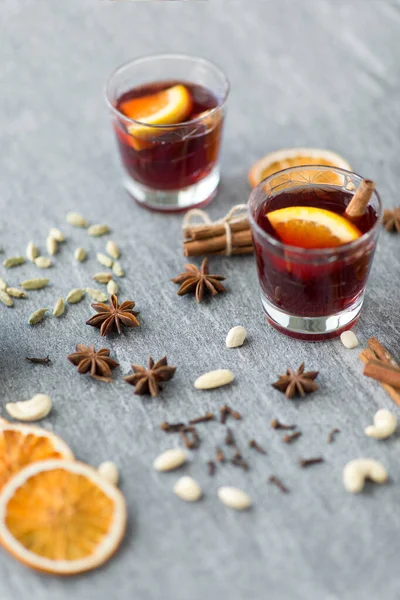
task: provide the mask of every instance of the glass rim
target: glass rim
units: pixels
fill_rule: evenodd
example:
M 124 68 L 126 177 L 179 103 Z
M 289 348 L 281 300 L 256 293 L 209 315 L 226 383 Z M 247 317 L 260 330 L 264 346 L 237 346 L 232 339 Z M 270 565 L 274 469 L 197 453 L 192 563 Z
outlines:
M 201 122 L 207 117 L 214 115 L 226 105 L 230 90 L 230 82 L 222 69 L 217 64 L 210 60 L 205 58 L 183 53 L 157 53 L 153 54 L 143 55 L 125 62 L 115 69 L 108 78 L 104 87 L 104 94 L 107 105 L 112 112 L 120 118 L 122 117 L 127 121 L 133 124 L 151 128 L 151 129 L 168 130 L 174 129 Z M 188 59 L 204 65 L 218 73 L 224 82 L 225 86 L 224 96 L 217 106 L 209 110 L 206 115 L 182 123 L 172 124 L 155 124 L 153 125 L 132 119 L 120 111 L 112 102 L 110 96 L 110 89 L 113 79 L 125 70 L 133 65 L 166 58 L 171 59 L 186 60 Z
M 374 195 L 378 202 L 378 217 L 371 229 L 363 234 L 355 240 L 332 248 L 308 249 L 290 245 L 276 239 L 262 229 L 256 221 L 253 216 L 251 208 L 251 202 L 257 194 L 270 180 L 279 175 L 306 169 L 313 170 L 322 170 L 336 172 L 343 175 L 349 174 L 358 177 L 361 182 L 364 178 L 358 173 L 337 167 L 318 165 L 304 165 L 296 167 L 290 167 L 277 172 L 270 175 L 264 179 L 252 190 L 248 203 L 248 213 L 251 226 L 263 238 L 274 247 L 306 257 L 327 257 L 341 253 L 345 253 L 357 248 L 367 241 L 372 238 L 381 223 L 382 215 L 382 202 L 379 194 L 375 188 Z M 264 194 L 264 200 L 268 195 Z

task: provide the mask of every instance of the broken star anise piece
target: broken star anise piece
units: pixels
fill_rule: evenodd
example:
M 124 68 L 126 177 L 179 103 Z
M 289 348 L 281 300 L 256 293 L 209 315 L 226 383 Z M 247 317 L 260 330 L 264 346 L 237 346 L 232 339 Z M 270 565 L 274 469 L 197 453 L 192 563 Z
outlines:
M 387 209 L 384 211 L 382 222 L 383 225 L 388 232 L 395 232 L 400 233 L 400 206 L 391 210 Z
M 221 281 L 225 280 L 225 277 L 214 274 L 209 274 L 208 258 L 204 258 L 200 268 L 193 264 L 185 264 L 185 271 L 173 279 L 172 278 L 172 283 L 181 284 L 177 294 L 181 296 L 195 291 L 197 303 L 203 302 L 204 292 L 207 291 L 213 296 L 226 291 L 226 290 Z
M 97 351 L 93 345 L 89 347 L 82 344 L 76 344 L 76 352 L 71 354 L 67 358 L 71 363 L 78 367 L 78 372 L 81 374 L 89 373 L 91 377 L 101 381 L 108 382 L 112 382 L 112 369 L 117 368 L 120 364 L 109 356 L 110 352 L 108 349 L 104 348 Z
M 306 393 L 310 393 L 316 391 L 318 387 L 314 380 L 318 375 L 318 371 L 304 372 L 304 362 L 299 367 L 295 373 L 292 369 L 287 369 L 286 375 L 280 375 L 278 381 L 272 384 L 273 387 L 285 394 L 288 399 L 292 399 L 297 394 L 304 398 Z
M 148 368 L 138 365 L 132 364 L 133 374 L 125 377 L 124 379 L 128 384 L 136 386 L 134 392 L 139 395 L 151 394 L 152 397 L 157 397 L 162 389 L 160 383 L 170 380 L 175 375 L 176 367 L 168 366 L 166 355 L 157 362 L 155 364 L 153 360 L 150 356 L 148 362 Z
M 94 308 L 98 314 L 91 317 L 86 323 L 88 325 L 99 328 L 101 336 L 105 336 L 112 332 L 115 328 L 121 335 L 121 326 L 128 327 L 139 327 L 140 324 L 136 316 L 140 313 L 133 311 L 136 302 L 130 301 L 126 301 L 119 305 L 117 295 L 110 295 L 110 304 L 98 303 L 92 304 L 92 308 Z

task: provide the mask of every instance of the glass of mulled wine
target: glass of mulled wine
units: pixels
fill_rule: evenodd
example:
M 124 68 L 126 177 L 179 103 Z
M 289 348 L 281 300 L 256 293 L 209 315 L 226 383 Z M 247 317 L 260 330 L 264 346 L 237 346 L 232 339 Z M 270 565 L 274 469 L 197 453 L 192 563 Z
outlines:
M 338 168 L 318 166 L 289 168 L 265 179 L 252 192 L 249 202 L 249 215 L 253 238 L 263 306 L 268 322 L 281 332 L 295 338 L 311 341 L 324 340 L 335 337 L 355 324 L 359 316 L 378 237 L 382 208 L 379 196 L 375 190 L 362 216 L 353 219 L 346 216 L 345 211 L 362 181 L 358 175 Z
M 106 87 L 106 96 L 124 170 L 124 186 L 137 202 L 148 208 L 161 211 L 175 212 L 206 204 L 215 196 L 220 178 L 219 157 L 224 119 L 229 91 L 229 82 L 221 70 L 208 60 L 182 55 L 170 55 L 166 54 L 138 58 L 118 68 L 111 76 Z

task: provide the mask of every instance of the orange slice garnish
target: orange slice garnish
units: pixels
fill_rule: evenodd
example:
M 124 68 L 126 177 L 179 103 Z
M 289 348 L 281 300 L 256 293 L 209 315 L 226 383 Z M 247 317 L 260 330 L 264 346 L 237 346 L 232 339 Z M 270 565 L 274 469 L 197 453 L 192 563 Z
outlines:
M 134 136 L 126 132 L 126 130 L 121 128 L 120 124 L 116 124 L 114 127 L 116 135 L 121 143 L 127 145 L 131 146 L 135 151 L 141 151 L 152 147 L 154 142 L 154 141 L 150 139 L 150 136 L 146 139 Z M 158 134 L 157 133 L 153 134 L 153 136 Z
M 126 525 L 126 507 L 124 497 L 116 487 L 103 479 L 93 468 L 77 461 L 48 460 L 33 463 L 16 474 L 4 487 L 0 495 L 0 543 L 16 558 L 28 566 L 42 571 L 64 575 L 83 572 L 97 567 L 105 562 L 117 549 L 122 539 Z
M 265 178 L 287 168 L 312 165 L 330 166 L 340 168 L 351 171 L 351 167 L 347 161 L 339 155 L 328 150 L 308 148 L 295 148 L 291 149 L 285 149 L 268 154 L 255 163 L 250 169 L 248 175 L 249 183 L 253 189 Z M 328 181 L 323 181 L 319 178 L 317 183 L 325 183 L 341 185 L 342 178 L 334 174 L 328 174 L 326 170 L 324 178 Z M 296 173 L 296 177 L 303 180 L 303 183 L 312 182 L 316 175 L 315 171 L 303 171 Z M 274 185 L 279 185 L 279 181 L 274 181 Z
M 273 211 L 266 214 L 268 219 L 283 243 L 307 249 L 318 249 L 336 247 L 353 241 L 359 238 L 362 234 L 358 228 L 345 218 L 333 212 L 323 209 L 312 207 L 293 206 Z
M 183 84 L 179 84 L 162 91 L 125 101 L 119 107 L 122 112 L 129 118 L 139 122 L 128 126 L 128 132 L 137 137 L 146 137 L 157 134 L 157 128 L 148 127 L 154 125 L 172 125 L 181 123 L 187 119 L 192 109 L 193 103 L 191 95 L 187 88 Z
M 16 473 L 28 465 L 36 461 L 42 461 L 48 459 L 73 459 L 73 453 L 64 441 L 54 434 L 37 426 L 14 424 L 1 420 L 0 427 L 0 491 L 10 478 Z

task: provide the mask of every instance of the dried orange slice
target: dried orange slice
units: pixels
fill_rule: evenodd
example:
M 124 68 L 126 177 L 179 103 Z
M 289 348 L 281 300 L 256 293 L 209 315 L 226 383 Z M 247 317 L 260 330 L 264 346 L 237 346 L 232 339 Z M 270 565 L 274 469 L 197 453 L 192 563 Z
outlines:
M 31 463 L 48 459 L 68 459 L 72 460 L 74 457 L 72 452 L 65 442 L 54 434 L 46 430 L 36 426 L 15 424 L 1 421 L 0 426 L 0 491 L 10 478 L 17 472 Z
M 345 218 L 331 211 L 312 207 L 293 206 L 269 212 L 266 216 L 277 233 L 282 242 L 290 245 L 308 249 L 330 248 L 342 245 L 358 239 L 362 234 L 358 228 Z
M 0 495 L 0 543 L 16 558 L 25 564 L 37 570 L 64 575 L 82 572 L 95 568 L 104 563 L 117 549 L 125 532 L 126 522 L 126 507 L 124 497 L 116 487 L 105 480 L 91 467 L 77 461 L 50 460 L 33 463 L 16 474 L 4 487 Z
M 330 166 L 344 169 L 350 171 L 351 167 L 349 163 L 339 155 L 333 152 L 327 150 L 310 148 L 294 148 L 292 149 L 285 149 L 268 154 L 255 163 L 250 169 L 248 175 L 249 182 L 252 188 L 256 187 L 261 181 L 267 177 L 285 169 L 293 167 L 313 165 Z M 316 173 L 305 170 L 300 172 L 305 182 L 310 180 L 311 175 Z M 336 183 L 333 181 L 323 182 L 319 180 L 318 183 Z
M 129 118 L 139 122 L 128 126 L 128 132 L 137 137 L 148 137 L 149 134 L 153 135 L 157 132 L 157 128 L 147 127 L 150 125 L 172 125 L 181 123 L 189 116 L 192 109 L 193 103 L 191 95 L 187 88 L 183 84 L 179 84 L 162 91 L 125 101 L 119 107 L 122 112 Z

